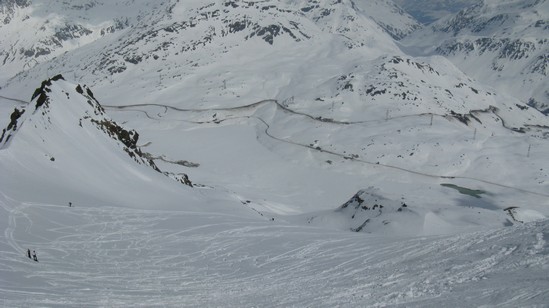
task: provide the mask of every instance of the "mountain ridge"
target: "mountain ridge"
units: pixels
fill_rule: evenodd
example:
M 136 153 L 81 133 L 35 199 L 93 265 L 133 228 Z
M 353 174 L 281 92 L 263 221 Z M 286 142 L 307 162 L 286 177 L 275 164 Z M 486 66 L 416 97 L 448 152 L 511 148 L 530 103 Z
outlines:
M 513 76 L 533 54 L 524 42 L 541 37 L 545 30 L 531 8 L 522 8 L 519 1 L 486 1 L 485 12 L 463 11 L 424 28 L 389 0 L 261 0 L 119 0 L 32 1 L 10 0 L 0 2 L 0 94 L 0 229 L 0 298 L 10 307 L 55 305 L 146 306 L 417 306 L 542 305 L 547 302 L 549 187 L 549 119 L 522 97 L 538 80 L 533 72 Z M 473 74 L 483 70 L 502 52 L 501 77 L 487 78 Z M 453 56 L 441 56 L 437 47 L 460 43 Z M 463 51 L 473 67 L 473 73 L 459 61 Z M 28 249 L 37 252 L 39 262 L 28 258 Z M 482 59 L 477 59 L 476 47 L 483 47 Z M 509 9 L 502 19 L 491 17 Z M 484 37 L 498 33 L 482 46 Z M 434 5 L 448 0 L 427 0 Z M 525 19 L 526 27 L 515 22 Z M 530 32 L 533 38 L 519 36 Z
M 3 129 L 0 141 L 0 151 L 7 155 L 3 167 L 7 173 L 13 175 L 21 164 L 35 167 L 24 176 L 30 179 L 36 176 L 50 179 L 48 185 L 56 186 L 55 182 L 63 183 L 70 182 L 72 177 L 104 192 L 109 188 L 91 183 L 100 179 L 120 189 L 127 182 L 141 185 L 155 178 L 165 185 L 171 181 L 187 187 L 194 187 L 186 174 L 166 172 L 160 170 L 148 153 L 144 153 L 138 145 L 139 135 L 134 129 L 127 130 L 108 117 L 90 89 L 83 85 L 68 83 L 60 74 L 42 82 L 33 94 L 31 102 L 26 106 L 16 108 L 10 116 L 10 123 Z M 95 190 L 79 192 L 94 195 Z M 33 148 L 32 153 L 25 153 L 27 147 Z M 7 181 L 6 186 L 18 184 Z M 113 198 L 113 202 L 120 202 L 119 198 Z M 94 166 L 92 172 L 89 165 Z M 163 176 L 159 178 L 155 173 Z M 164 176 L 168 181 L 162 180 Z
M 407 38 L 403 44 L 421 54 L 439 54 L 446 57 L 467 74 L 494 87 L 499 91 L 513 95 L 529 105 L 547 114 L 549 101 L 548 83 L 549 65 L 549 42 L 546 38 L 549 31 L 545 21 L 549 11 L 549 3 L 543 0 L 519 1 L 509 0 L 496 2 L 485 0 L 469 8 L 464 9 L 456 14 L 440 20 Z M 515 82 L 518 77 L 521 82 Z

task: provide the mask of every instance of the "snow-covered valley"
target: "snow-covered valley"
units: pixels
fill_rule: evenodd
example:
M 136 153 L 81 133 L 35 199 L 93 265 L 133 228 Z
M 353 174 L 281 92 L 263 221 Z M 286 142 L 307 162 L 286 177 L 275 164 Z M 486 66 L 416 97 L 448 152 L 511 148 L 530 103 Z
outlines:
M 46 7 L 39 0 L 0 3 L 3 66 L 0 76 L 0 212 L 0 305 L 8 307 L 33 306 L 210 306 L 219 307 L 284 306 L 312 307 L 355 306 L 544 306 L 548 301 L 549 247 L 546 242 L 549 235 L 549 118 L 523 99 L 531 88 L 526 82 L 514 92 L 500 90 L 496 79 L 475 79 L 455 58 L 432 55 L 416 56 L 425 39 L 412 48 L 411 40 L 429 31 L 390 1 L 266 1 L 260 2 L 232 1 L 75 1 L 71 7 L 61 2 Z M 547 78 L 532 75 L 536 87 L 547 85 Z M 537 1 L 538 15 L 546 16 L 545 1 Z M 26 257 L 27 249 L 36 250 L 38 263 Z

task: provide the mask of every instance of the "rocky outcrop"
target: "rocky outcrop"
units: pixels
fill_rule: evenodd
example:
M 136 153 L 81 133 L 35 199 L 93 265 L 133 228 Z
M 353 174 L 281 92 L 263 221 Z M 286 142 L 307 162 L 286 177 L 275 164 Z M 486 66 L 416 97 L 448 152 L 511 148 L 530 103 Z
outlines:
M 87 132 L 82 136 L 89 136 L 96 133 L 106 136 L 119 146 L 111 148 L 114 152 L 122 150 L 134 161 L 139 164 L 145 165 L 181 183 L 192 187 L 193 185 L 186 174 L 174 174 L 161 171 L 148 154 L 142 152 L 138 145 L 139 137 L 138 132 L 132 129 L 126 129 L 113 120 L 109 118 L 104 109 L 95 97 L 92 91 L 86 85 L 77 85 L 73 87 L 72 91 L 60 90 L 68 86 L 62 75 L 57 75 L 41 83 L 40 87 L 36 89 L 32 97 L 31 104 L 20 109 L 15 109 L 11 116 L 8 126 L 2 130 L 0 138 L 0 149 L 7 147 L 10 140 L 17 137 L 17 131 L 30 117 L 36 130 L 41 130 L 43 135 L 47 135 L 46 131 L 50 130 L 54 127 L 61 128 L 66 134 L 74 131 L 88 129 L 95 127 L 95 132 Z M 74 117 L 74 121 L 69 122 L 78 124 L 73 127 L 65 127 L 56 122 L 63 120 L 65 125 L 67 119 L 60 119 L 60 115 Z M 59 82 L 65 82 L 62 88 L 54 86 Z M 69 106 L 65 104 L 82 104 L 78 106 Z M 61 109 L 71 110 L 63 113 Z M 47 142 L 47 138 L 43 137 L 43 142 Z M 58 98 L 65 97 L 67 101 Z M 86 139 L 80 141 L 86 144 Z M 73 96 L 81 96 L 76 98 Z

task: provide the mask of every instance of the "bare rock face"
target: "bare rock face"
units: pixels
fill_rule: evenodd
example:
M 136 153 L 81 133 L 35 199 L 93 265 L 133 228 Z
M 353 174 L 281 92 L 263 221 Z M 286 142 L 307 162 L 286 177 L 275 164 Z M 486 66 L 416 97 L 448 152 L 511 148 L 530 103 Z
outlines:
M 4 24 L 9 24 L 12 19 L 14 13 L 16 9 L 21 8 L 27 7 L 31 4 L 31 0 L 3 0 L 0 4 L 0 19 L 3 23 Z

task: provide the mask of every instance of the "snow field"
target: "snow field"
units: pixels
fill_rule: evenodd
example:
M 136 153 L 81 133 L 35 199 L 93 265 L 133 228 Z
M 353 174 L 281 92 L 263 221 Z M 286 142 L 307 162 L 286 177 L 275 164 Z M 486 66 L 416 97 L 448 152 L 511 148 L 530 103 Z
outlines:
M 186 159 L 201 165 L 196 169 L 164 164 L 167 169 L 185 170 L 199 183 L 228 188 L 243 196 L 257 192 L 257 187 L 263 187 L 259 196 L 282 204 L 298 196 L 300 201 L 294 203 L 298 210 L 334 209 L 358 190 L 372 185 L 384 188 L 386 193 L 411 196 L 430 204 L 445 204 L 454 198 L 459 199 L 468 198 L 443 194 L 433 197 L 441 188 L 438 184 L 457 181 L 455 177 L 465 177 L 459 185 L 488 191 L 482 202 L 497 204 L 493 209 L 516 205 L 524 205 L 543 212 L 547 203 L 543 195 L 546 175 L 543 160 L 535 158 L 545 146 L 542 140 L 530 139 L 536 150 L 530 153 L 532 160 L 524 161 L 529 144 L 524 137 L 496 125 L 490 127 L 498 135 L 492 136 L 481 128 L 474 134 L 475 128 L 449 118 L 434 118 L 433 126 L 429 125 L 429 117 L 420 115 L 386 120 L 368 120 L 350 124 L 330 123 L 317 120 L 303 114 L 293 114 L 268 100 L 249 107 L 211 110 L 178 110 L 156 106 L 139 106 L 112 111 L 114 117 L 139 127 L 144 140 L 156 140 L 145 148 L 153 154 L 163 154 L 174 159 Z M 422 135 L 422 142 L 413 138 Z M 423 199 L 428 186 L 428 197 Z M 522 190 L 533 192 L 524 195 Z M 465 201 L 474 204 L 476 200 Z
M 411 32 L 416 24 L 385 0 L 355 5 L 349 1 L 320 1 L 320 7 L 304 8 L 299 1 L 236 2 L 172 1 L 72 2 L 72 8 L 61 2 L 16 11 L 14 23 L 0 29 L 0 34 L 20 28 L 20 43 L 5 35 L 0 95 L 0 127 L 5 127 L 16 102 L 6 97 L 25 100 L 42 80 L 60 72 L 67 78 L 90 86 L 109 114 L 120 126 L 140 132 L 139 147 L 164 171 L 188 174 L 195 187 L 181 185 L 127 155 L 122 145 L 88 119 L 104 120 L 71 82 L 56 82 L 49 93 L 52 105 L 33 114 L 30 106 L 16 135 L 0 152 L 0 303 L 9 307 L 43 306 L 210 306 L 214 307 L 279 306 L 313 307 L 356 306 L 543 306 L 547 304 L 549 181 L 547 118 L 515 98 L 499 93 L 516 89 L 519 96 L 530 81 L 522 83 L 477 64 L 482 62 L 505 66 L 516 78 L 525 61 L 492 61 L 493 54 L 461 61 L 462 55 L 450 60 L 439 56 L 415 57 L 404 54 L 434 46 L 430 41 L 398 43 L 390 37 Z M 46 37 L 80 34 L 61 29 L 68 21 L 92 29 L 94 34 L 54 44 L 42 40 L 37 46 L 52 48 L 50 55 L 35 58 L 24 56 L 35 43 L 34 29 L 44 25 Z M 374 199 L 351 209 L 335 211 L 358 191 L 366 189 L 378 192 L 385 208 L 373 210 Z M 540 94 L 545 78 L 527 74 Z M 25 258 L 26 248 L 38 251 L 39 264 Z M 100 37 L 99 32 L 121 21 L 123 27 Z M 481 83 L 499 81 L 499 92 Z M 282 32 L 269 42 L 268 31 Z M 478 78 L 473 80 L 455 66 Z M 292 29 L 294 36 L 279 30 Z M 506 1 L 516 9 L 517 1 Z M 127 12 L 118 9 L 131 4 Z
M 542 306 L 549 300 L 546 290 L 549 267 L 549 250 L 546 241 L 549 231 L 546 222 L 532 223 L 516 227 L 447 236 L 400 239 L 330 231 L 322 228 L 302 227 L 274 221 L 244 219 L 235 215 L 198 212 L 141 210 L 124 208 L 74 206 L 18 203 L 5 198 L 1 200 L 2 221 L 5 231 L 1 239 L 1 297 L 3 306 L 72 306 L 84 304 L 88 306 L 123 306 L 129 304 L 140 306 L 195 306 L 199 305 L 232 307 L 243 306 L 375 306 L 398 305 L 417 307 L 428 305 L 521 305 Z M 37 250 L 40 263 L 28 260 L 24 254 L 26 247 Z M 528 288 L 516 288 L 517 283 Z

